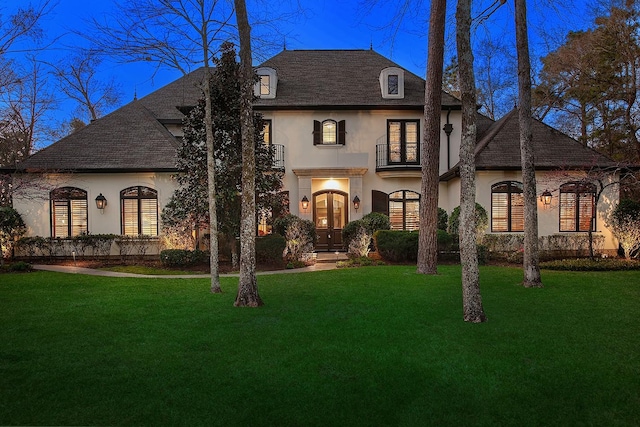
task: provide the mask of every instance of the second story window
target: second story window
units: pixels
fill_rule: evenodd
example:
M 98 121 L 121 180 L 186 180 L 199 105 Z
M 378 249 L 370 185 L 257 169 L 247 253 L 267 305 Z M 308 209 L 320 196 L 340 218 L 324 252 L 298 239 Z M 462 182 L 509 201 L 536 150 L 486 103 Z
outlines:
M 390 164 L 415 164 L 419 163 L 419 120 L 389 120 L 387 124 L 388 128 L 387 136 L 388 140 L 388 158 Z
M 328 119 L 321 122 L 314 120 L 313 139 L 314 145 L 345 145 L 345 120 L 337 121 Z

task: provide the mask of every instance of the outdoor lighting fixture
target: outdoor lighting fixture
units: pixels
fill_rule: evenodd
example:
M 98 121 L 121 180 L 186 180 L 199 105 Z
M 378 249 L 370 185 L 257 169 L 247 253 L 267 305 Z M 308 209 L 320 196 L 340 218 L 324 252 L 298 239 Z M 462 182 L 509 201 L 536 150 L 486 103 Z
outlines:
M 309 201 L 306 195 L 302 198 L 301 202 L 302 206 L 302 209 L 306 212 L 309 206 Z
M 100 193 L 96 198 L 95 200 L 97 208 L 103 213 L 105 208 L 107 204 L 107 199 Z
M 360 200 L 358 196 L 356 195 L 353 200 L 354 208 L 356 211 L 357 212 L 360 207 Z
M 551 203 L 552 198 L 552 194 L 547 190 L 545 190 L 540 197 L 540 199 L 543 203 L 544 206 L 549 206 Z

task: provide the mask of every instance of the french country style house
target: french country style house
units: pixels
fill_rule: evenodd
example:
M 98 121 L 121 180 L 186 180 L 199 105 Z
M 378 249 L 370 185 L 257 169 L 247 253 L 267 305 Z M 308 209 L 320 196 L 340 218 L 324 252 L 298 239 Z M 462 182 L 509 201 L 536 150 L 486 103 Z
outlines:
M 265 142 L 273 145 L 276 164 L 284 171 L 283 190 L 289 193 L 289 212 L 315 222 L 319 238 L 315 249 L 321 251 L 343 250 L 341 231 L 345 224 L 370 212 L 388 213 L 393 229 L 418 230 L 421 180 L 420 151 L 423 128 L 424 80 L 372 50 L 285 50 L 255 68 L 260 80 L 255 87 L 255 109 L 265 115 Z M 160 213 L 175 189 L 175 153 L 181 137 L 184 113 L 202 97 L 199 87 L 204 72 L 197 70 L 144 97 L 126 105 L 36 153 L 17 167 L 17 178 L 47 184 L 26 186 L 14 196 L 14 207 L 23 215 L 30 236 L 67 237 L 85 233 L 156 236 L 161 232 Z M 611 160 L 541 122 L 534 122 L 534 142 L 538 193 L 539 232 L 541 236 L 586 235 L 591 230 L 599 239 L 603 251 L 616 251 L 618 244 L 606 225 L 606 215 L 618 201 L 618 186 L 601 187 L 584 178 L 590 173 L 616 167 Z M 517 235 L 523 232 L 523 208 L 517 111 L 513 111 L 496 122 L 480 115 L 476 153 L 477 181 L 477 201 L 489 214 L 488 235 Z M 439 206 L 449 213 L 459 204 L 460 183 L 458 169 L 461 126 L 461 101 L 444 92 L 442 97 Z M 606 184 L 616 181 L 615 172 L 597 177 Z M 262 221 L 257 233 L 269 233 L 269 227 Z

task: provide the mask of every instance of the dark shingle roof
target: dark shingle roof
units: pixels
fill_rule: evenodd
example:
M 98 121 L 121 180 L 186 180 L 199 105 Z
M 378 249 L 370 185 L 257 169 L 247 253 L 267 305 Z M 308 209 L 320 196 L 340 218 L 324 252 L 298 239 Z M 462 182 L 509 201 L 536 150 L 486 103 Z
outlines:
M 155 117 L 162 122 L 166 123 L 171 122 L 180 123 L 184 117 L 178 108 L 183 107 L 191 107 L 196 105 L 198 100 L 203 98 L 202 86 L 202 82 L 204 78 L 204 68 L 200 68 L 188 74 L 187 74 L 140 99 L 139 102 L 152 112 Z
M 594 167 L 616 167 L 616 162 L 590 148 L 586 147 L 574 139 L 538 120 L 533 119 L 532 126 L 535 169 L 544 170 L 559 170 L 586 169 Z M 514 109 L 501 119 L 494 123 L 479 136 L 475 151 L 476 170 L 521 170 L 518 110 Z M 460 164 L 456 164 L 453 168 L 441 176 L 442 180 L 450 179 L 458 173 Z
M 404 80 L 405 95 L 404 99 L 382 99 L 379 78 L 381 70 L 390 67 L 402 67 L 372 50 L 285 50 L 259 66 L 268 67 L 276 69 L 278 81 L 276 99 L 260 99 L 255 102 L 257 107 L 300 108 L 331 107 L 409 107 L 422 108 L 424 104 L 424 80 L 405 69 Z M 443 92 L 442 104 L 446 106 L 460 106 L 460 101 Z
M 18 166 L 18 170 L 102 171 L 143 170 L 175 170 L 175 159 L 177 140 L 163 125 L 158 122 L 151 112 L 137 100 L 124 106 L 34 154 Z

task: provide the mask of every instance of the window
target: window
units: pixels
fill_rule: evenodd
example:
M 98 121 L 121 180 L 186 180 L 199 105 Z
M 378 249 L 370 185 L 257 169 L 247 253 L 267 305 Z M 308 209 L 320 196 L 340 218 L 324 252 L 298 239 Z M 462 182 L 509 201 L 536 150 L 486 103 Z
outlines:
M 158 236 L 158 216 L 157 191 L 147 187 L 141 186 L 133 186 L 121 191 L 122 235 L 141 235 Z
M 573 182 L 564 184 L 560 188 L 560 196 L 559 207 L 560 205 L 559 231 L 563 232 L 582 231 L 595 231 L 595 196 L 596 190 L 595 185 L 588 183 L 582 183 Z
M 88 217 L 87 192 L 79 188 L 71 187 L 61 187 L 50 192 L 51 216 L 51 237 L 64 238 L 76 236 L 88 233 Z
M 345 145 L 345 138 L 346 134 L 345 127 L 345 120 L 337 121 L 328 119 L 321 122 L 314 119 L 314 124 L 313 137 L 314 145 Z
M 524 206 L 523 187 L 522 183 L 513 181 L 505 181 L 492 186 L 491 204 L 491 226 L 492 232 L 520 232 L 524 230 Z
M 392 74 L 388 76 L 388 80 L 387 91 L 389 95 L 397 95 L 399 90 L 399 76 L 396 74 Z
M 419 229 L 419 203 L 420 197 L 419 193 L 407 190 L 401 190 L 389 194 L 389 217 L 392 230 L 406 230 L 410 231 Z
M 262 135 L 263 133 L 263 140 L 266 146 L 267 145 L 271 145 L 272 141 L 271 140 L 271 132 L 272 124 L 271 120 L 263 120 L 263 125 L 264 123 Z
M 261 75 L 260 77 L 259 75 L 260 90 L 260 94 L 261 96 L 270 94 L 270 76 L 268 75 Z
M 390 67 L 382 70 L 379 77 L 380 86 L 382 98 L 387 99 L 404 99 L 404 70 L 396 67 Z
M 419 120 L 388 120 L 388 131 L 387 135 L 388 141 L 388 158 L 390 164 L 419 164 Z

